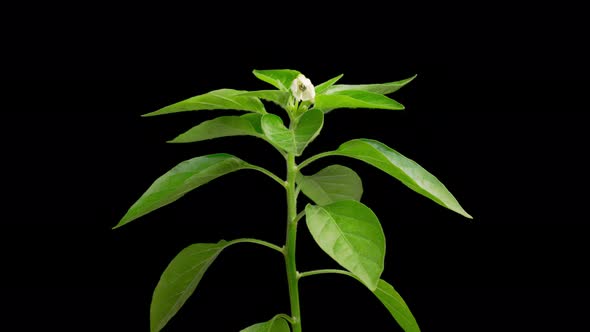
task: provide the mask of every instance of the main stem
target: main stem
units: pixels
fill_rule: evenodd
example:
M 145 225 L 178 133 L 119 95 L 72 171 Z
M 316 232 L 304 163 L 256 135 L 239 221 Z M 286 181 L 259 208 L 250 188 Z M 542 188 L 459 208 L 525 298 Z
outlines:
M 289 153 L 287 157 L 287 208 L 288 212 L 287 223 L 287 235 L 285 249 L 285 257 L 290 299 L 291 313 L 294 322 L 292 323 L 293 332 L 301 332 L 301 319 L 299 299 L 298 280 L 298 273 L 296 267 L 296 245 L 297 221 L 297 199 L 295 189 L 295 180 L 297 172 L 297 166 L 295 162 L 295 157 L 293 153 Z

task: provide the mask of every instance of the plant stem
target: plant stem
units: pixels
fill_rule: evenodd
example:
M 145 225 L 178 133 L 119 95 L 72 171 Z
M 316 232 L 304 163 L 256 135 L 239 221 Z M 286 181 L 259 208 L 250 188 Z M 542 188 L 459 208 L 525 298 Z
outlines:
M 285 250 L 285 257 L 290 300 L 292 320 L 292 328 L 293 332 L 301 332 L 301 320 L 299 300 L 298 281 L 298 273 L 296 267 L 295 253 L 296 245 L 297 221 L 297 199 L 295 191 L 295 180 L 297 172 L 297 166 L 295 162 L 295 157 L 293 153 L 289 153 L 287 160 L 287 232 Z

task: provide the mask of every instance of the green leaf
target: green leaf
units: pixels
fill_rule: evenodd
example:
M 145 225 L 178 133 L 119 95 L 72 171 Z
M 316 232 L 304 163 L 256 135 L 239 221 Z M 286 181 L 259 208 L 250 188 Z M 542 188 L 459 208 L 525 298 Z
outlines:
M 277 70 L 254 70 L 253 73 L 257 78 L 274 86 L 282 91 L 289 91 L 292 81 L 301 73 L 295 70 L 285 69 L 279 69 Z
M 360 90 L 374 93 L 383 94 L 387 94 L 392 93 L 398 90 L 413 80 L 417 75 L 411 77 L 403 80 L 393 82 L 378 84 L 371 84 L 349 85 L 334 85 L 330 87 L 326 90 L 325 94 L 331 94 L 343 91 L 350 90 Z M 316 91 L 317 94 L 317 88 Z
M 335 202 L 325 206 L 315 206 L 310 204 L 306 205 L 306 221 L 311 234 L 322 250 L 342 266 L 354 274 L 372 291 L 376 289 L 382 272 L 384 268 L 385 246 L 385 237 L 378 219 L 371 209 L 359 202 L 350 200 Z
M 240 96 L 250 96 L 265 100 L 270 101 L 284 108 L 285 108 L 288 102 L 290 96 L 290 92 L 283 91 L 277 90 L 260 90 L 256 91 L 250 91 L 243 94 Z
M 213 154 L 195 158 L 182 162 L 156 180 L 138 200 L 131 207 L 120 221 L 114 228 L 120 227 L 146 214 L 175 201 L 188 192 L 220 176 L 242 169 L 250 168 L 251 165 L 236 157 L 228 154 Z
M 150 314 L 150 320 L 151 332 L 159 332 L 179 310 L 195 290 L 206 271 L 223 249 L 232 244 L 223 240 L 218 243 L 204 243 L 194 244 L 181 251 L 169 264 L 163 273 L 154 291 L 151 303 Z
M 262 115 L 254 113 L 251 113 L 240 116 L 225 116 L 206 121 L 190 129 L 169 142 L 172 143 L 184 143 L 201 141 L 216 138 L 230 136 L 234 136 L 249 135 L 257 137 L 263 137 L 260 121 L 261 121 Z
M 246 91 L 242 91 L 230 89 L 219 89 L 181 101 L 165 107 L 153 112 L 142 115 L 145 116 L 152 116 L 173 113 L 188 111 L 207 110 L 214 110 L 218 109 L 225 110 L 237 110 L 254 112 L 263 114 L 266 113 L 264 106 L 258 98 L 250 96 L 240 96 Z
M 337 81 L 343 77 L 343 74 L 341 74 L 331 79 L 316 86 L 315 87 L 315 91 L 316 95 L 319 94 L 323 93 L 329 88 L 333 86 Z
M 324 94 L 316 95 L 314 108 L 321 110 L 325 113 L 338 108 L 360 108 L 377 109 L 400 110 L 404 109 L 403 105 L 392 99 L 381 94 L 359 90 L 345 90 L 330 94 Z
M 415 319 L 407 305 L 397 291 L 389 284 L 383 280 L 379 280 L 377 288 L 373 291 L 377 298 L 382 302 L 393 317 L 403 329 L 406 332 L 420 332 L 420 329 Z
M 438 179 L 415 162 L 380 142 L 368 139 L 356 139 L 343 143 L 333 154 L 346 156 L 361 160 L 369 164 L 378 168 L 396 178 L 411 189 L 443 206 L 468 218 L 473 218 L 460 205 L 456 199 Z
M 284 319 L 280 317 L 276 316 L 270 320 L 266 322 L 256 324 L 246 328 L 239 332 L 290 332 L 290 328 L 288 322 Z
M 320 132 L 323 125 L 323 113 L 318 110 L 309 110 L 302 115 L 295 129 L 289 129 L 285 127 L 281 118 L 273 114 L 265 114 L 262 118 L 262 128 L 268 140 L 285 151 L 292 153 L 298 156 L 302 153 L 309 143 L 315 139 Z
M 347 167 L 339 165 L 332 165 L 323 169 L 314 175 L 306 176 L 299 174 L 297 181 L 303 193 L 311 199 L 318 205 L 326 205 L 337 201 L 346 200 L 353 200 L 360 201 L 363 191 L 362 182 L 359 176 L 351 169 Z

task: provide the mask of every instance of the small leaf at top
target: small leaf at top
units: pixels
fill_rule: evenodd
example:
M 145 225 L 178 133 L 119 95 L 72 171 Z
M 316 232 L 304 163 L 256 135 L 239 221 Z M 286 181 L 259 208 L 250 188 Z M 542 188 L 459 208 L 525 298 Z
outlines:
M 306 176 L 299 174 L 297 180 L 302 192 L 318 205 L 325 205 L 342 200 L 353 200 L 360 201 L 363 191 L 362 182 L 359 176 L 351 169 L 347 167 L 339 165 L 332 165 L 323 169 L 314 175 Z
M 220 137 L 249 135 L 262 138 L 263 134 L 260 123 L 262 115 L 254 113 L 251 113 L 240 116 L 224 116 L 206 121 L 190 129 L 169 142 L 172 143 L 184 143 L 201 141 Z
M 380 169 L 385 172 L 394 177 L 411 189 L 445 207 L 468 218 L 473 218 L 460 205 L 456 199 L 438 179 L 415 162 L 380 142 L 368 139 L 356 139 L 343 143 L 334 153 L 338 155 L 346 156 L 361 160 Z
M 285 69 L 279 69 L 275 70 L 254 70 L 253 73 L 257 78 L 274 86 L 282 91 L 290 91 L 290 86 L 292 81 L 301 73 L 295 70 Z
M 195 158 L 182 162 L 156 180 L 147 190 L 131 207 L 120 221 L 114 228 L 120 227 L 138 218 L 175 201 L 190 191 L 220 176 L 242 169 L 248 169 L 251 165 L 236 157 L 228 154 L 213 154 Z
M 316 96 L 314 108 L 321 110 L 326 113 L 334 109 L 343 108 L 358 108 L 377 109 L 400 110 L 404 109 L 403 105 L 392 99 L 381 94 L 359 90 L 345 90 L 329 94 L 321 94 Z
M 307 226 L 314 239 L 321 249 L 342 266 L 351 272 L 372 291 L 376 289 L 382 272 L 384 268 L 385 246 L 385 237 L 378 219 L 370 208 L 359 202 L 351 200 L 345 200 L 323 206 L 307 205 L 305 209 Z
M 266 322 L 256 324 L 241 330 L 240 332 L 290 332 L 290 328 L 288 322 L 284 319 L 280 317 L 276 316 L 270 320 Z
M 265 100 L 270 101 L 282 107 L 282 108 L 286 108 L 289 99 L 290 93 L 285 91 L 275 90 L 260 90 L 256 91 L 252 91 L 246 92 L 241 96 L 250 96 Z
M 403 80 L 393 82 L 378 84 L 368 84 L 350 85 L 344 84 L 334 85 L 328 88 L 325 92 L 325 94 L 329 94 L 336 93 L 341 91 L 350 90 L 359 90 L 381 94 L 387 94 L 392 93 L 398 90 L 413 80 L 417 75 L 411 77 Z
M 264 114 L 266 112 L 262 103 L 258 98 L 250 96 L 240 96 L 247 91 L 242 91 L 230 89 L 219 89 L 181 101 L 165 107 L 153 112 L 142 115 L 145 116 L 152 116 L 173 113 L 188 111 L 207 110 L 235 110 L 255 112 Z
M 220 253 L 224 249 L 231 244 L 223 240 L 218 243 L 200 243 L 191 245 L 180 252 L 169 264 L 163 273 L 153 293 L 150 310 L 150 332 L 159 332 L 179 310 L 195 290 L 209 266 L 210 266 Z
M 334 85 L 337 81 L 343 77 L 343 74 L 341 74 L 331 79 L 320 84 L 315 87 L 315 91 L 316 95 L 319 94 L 323 93 L 329 88 Z
M 312 109 L 304 113 L 300 118 L 296 128 L 292 129 L 286 128 L 281 118 L 273 114 L 265 114 L 262 118 L 262 128 L 268 140 L 280 148 L 288 152 L 293 153 L 298 156 L 300 156 L 309 143 L 315 139 L 320 132 L 323 125 L 323 114 L 321 111 Z
M 379 280 L 378 286 L 373 292 L 381 302 L 382 302 L 393 317 L 403 329 L 406 332 L 420 332 L 420 329 L 413 315 L 405 302 L 396 290 L 389 284 L 383 280 Z

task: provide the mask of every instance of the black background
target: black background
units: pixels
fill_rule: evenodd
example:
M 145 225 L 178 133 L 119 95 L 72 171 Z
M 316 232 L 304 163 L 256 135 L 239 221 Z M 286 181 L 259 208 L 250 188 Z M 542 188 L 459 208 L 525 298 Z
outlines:
M 588 71 L 579 37 L 583 28 L 573 12 L 477 8 L 469 8 L 471 15 L 433 19 L 438 9 L 390 16 L 383 8 L 366 6 L 335 17 L 312 15 L 309 21 L 274 22 L 258 10 L 244 12 L 241 19 L 227 19 L 217 11 L 205 11 L 210 21 L 180 19 L 164 24 L 154 15 L 133 23 L 112 13 L 92 21 L 86 16 L 72 21 L 34 25 L 33 32 L 9 34 L 2 86 L 4 203 L 0 246 L 2 315 L 6 330 L 58 329 L 62 331 L 148 331 L 150 296 L 163 269 L 179 250 L 193 243 L 254 236 L 279 244 L 284 241 L 284 199 L 282 190 L 261 174 L 246 171 L 229 174 L 195 191 L 171 205 L 116 230 L 110 230 L 153 180 L 182 160 L 209 153 L 228 152 L 284 175 L 280 156 L 261 141 L 244 136 L 183 145 L 171 145 L 164 142 L 201 121 L 232 111 L 205 111 L 142 119 L 140 115 L 188 97 L 223 87 L 252 90 L 268 88 L 251 74 L 252 69 L 292 68 L 301 71 L 316 84 L 344 72 L 343 84 L 396 81 L 418 73 L 417 79 L 391 96 L 405 105 L 406 111 L 339 110 L 329 114 L 321 135 L 307 150 L 307 155 L 333 149 L 346 140 L 361 137 L 378 139 L 414 160 L 437 176 L 475 219 L 471 222 L 408 190 L 392 178 L 360 162 L 337 157 L 317 163 L 308 172 L 335 161 L 352 167 L 364 178 L 364 201 L 381 219 L 388 243 L 384 276 L 406 299 L 423 331 L 586 331 L 589 286 L 586 202 L 587 109 Z M 276 253 L 256 246 L 240 245 L 226 250 L 208 271 L 197 291 L 166 329 L 170 331 L 235 331 L 289 309 L 283 262 Z M 380 303 L 362 285 L 342 276 L 318 276 L 300 281 L 304 330 L 391 331 L 398 327 Z M 301 223 L 298 253 L 300 271 L 336 265 L 323 256 Z

